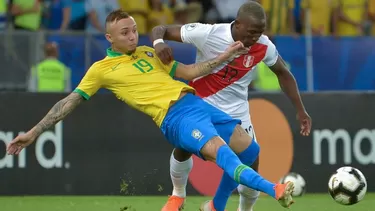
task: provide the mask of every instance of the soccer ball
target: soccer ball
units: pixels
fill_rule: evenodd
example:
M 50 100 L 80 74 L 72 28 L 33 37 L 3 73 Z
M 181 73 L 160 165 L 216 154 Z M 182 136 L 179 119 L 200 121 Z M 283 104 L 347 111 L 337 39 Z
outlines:
M 283 184 L 289 181 L 294 183 L 294 190 L 292 194 L 292 196 L 298 197 L 296 196 L 301 196 L 305 193 L 306 189 L 306 183 L 303 177 L 299 174 L 292 172 L 288 174 L 287 175 L 280 179 L 279 183 Z
M 366 179 L 362 173 L 362 172 L 355 168 L 351 167 L 340 167 L 330 178 L 328 184 L 328 189 L 330 194 L 335 201 L 340 204 L 345 205 L 352 205 L 357 203 L 363 199 L 366 193 L 367 189 L 367 184 Z

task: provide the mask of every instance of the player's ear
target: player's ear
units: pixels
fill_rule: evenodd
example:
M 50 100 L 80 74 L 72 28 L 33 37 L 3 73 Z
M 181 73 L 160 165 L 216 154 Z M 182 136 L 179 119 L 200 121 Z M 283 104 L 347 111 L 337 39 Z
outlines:
M 240 26 L 240 20 L 237 19 L 239 18 L 235 19 L 234 24 L 234 28 L 235 26 L 237 30 Z
M 113 42 L 110 34 L 106 33 L 105 36 L 108 42 L 110 42 L 112 45 Z

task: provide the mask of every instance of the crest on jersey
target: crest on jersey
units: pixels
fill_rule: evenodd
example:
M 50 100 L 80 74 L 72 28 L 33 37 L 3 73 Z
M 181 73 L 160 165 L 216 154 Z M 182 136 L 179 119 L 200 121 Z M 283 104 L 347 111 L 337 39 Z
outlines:
M 247 68 L 251 67 L 253 64 L 254 60 L 254 56 L 249 55 L 245 55 L 244 58 L 243 62 L 243 66 L 245 66 Z
M 152 52 L 145 51 L 147 52 L 145 52 L 147 56 L 151 57 L 155 57 L 154 56 Z
M 193 133 L 191 134 L 193 138 L 198 139 L 196 140 L 200 140 L 202 138 L 202 134 L 199 130 L 195 129 L 191 132 Z

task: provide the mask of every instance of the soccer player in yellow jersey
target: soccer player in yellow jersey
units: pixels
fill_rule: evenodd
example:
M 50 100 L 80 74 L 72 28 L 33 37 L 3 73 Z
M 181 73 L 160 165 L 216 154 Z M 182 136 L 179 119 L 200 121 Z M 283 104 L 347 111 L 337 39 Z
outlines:
M 293 202 L 291 195 L 294 188 L 293 183 L 279 184 L 274 184 L 266 180 L 249 167 L 243 164 L 235 153 L 241 145 L 228 146 L 221 136 L 224 135 L 225 139 L 230 139 L 230 143 L 245 143 L 259 149 L 258 145 L 240 126 L 241 121 L 233 119 L 225 113 L 210 105 L 194 94 L 193 88 L 172 78 L 174 76 L 189 80 L 210 73 L 212 69 L 248 51 L 240 42 L 236 42 L 215 58 L 208 61 L 190 65 L 185 65 L 175 61 L 165 67 L 155 54 L 153 49 L 145 46 L 137 47 L 138 41 L 137 27 L 133 18 L 121 10 L 116 10 L 109 14 L 106 21 L 106 38 L 112 45 L 107 51 L 107 57 L 93 64 L 73 93 L 56 103 L 44 118 L 29 131 L 16 137 L 7 147 L 8 154 L 19 154 L 22 149 L 30 144 L 44 131 L 63 119 L 80 104 L 95 94 L 99 88 L 106 88 L 115 94 L 117 98 L 138 110 L 152 117 L 170 143 L 176 148 L 187 151 L 209 161 L 214 162 L 226 172 L 235 181 L 246 186 L 266 193 L 276 199 L 283 207 L 289 207 Z M 258 150 L 250 156 L 258 157 Z

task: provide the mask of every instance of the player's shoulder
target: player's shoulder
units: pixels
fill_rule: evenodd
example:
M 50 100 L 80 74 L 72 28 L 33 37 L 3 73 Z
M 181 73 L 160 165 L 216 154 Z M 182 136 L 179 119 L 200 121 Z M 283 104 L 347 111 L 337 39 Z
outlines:
M 97 61 L 92 64 L 89 69 L 91 70 L 95 70 L 100 69 L 100 68 L 103 64 L 106 59 L 105 57 L 104 59 L 100 60 Z
M 268 36 L 263 34 L 263 35 L 260 36 L 257 42 L 259 44 L 267 45 L 268 46 L 273 45 L 272 41 L 270 40 Z
M 182 26 L 183 27 L 185 31 L 196 31 L 208 33 L 212 34 L 213 33 L 222 33 L 230 29 L 230 23 L 217 23 L 213 24 L 203 23 L 195 22 L 197 23 L 189 23 Z

